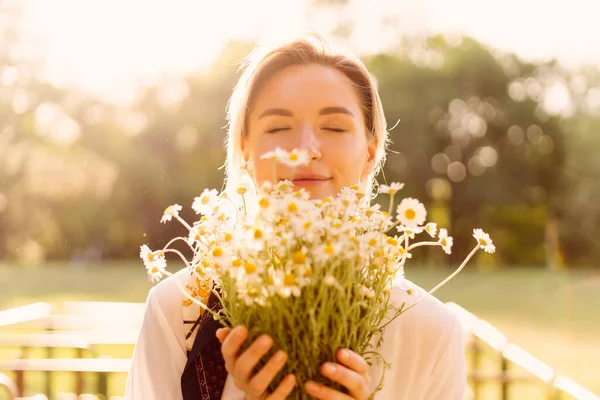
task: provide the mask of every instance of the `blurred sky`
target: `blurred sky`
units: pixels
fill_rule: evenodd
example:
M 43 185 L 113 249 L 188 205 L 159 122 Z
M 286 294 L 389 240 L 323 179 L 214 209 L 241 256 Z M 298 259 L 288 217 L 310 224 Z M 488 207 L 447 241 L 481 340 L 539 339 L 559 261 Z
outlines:
M 26 38 L 38 40 L 48 79 L 59 85 L 77 85 L 115 102 L 126 102 L 134 97 L 137 83 L 151 83 L 160 76 L 195 71 L 209 64 L 227 40 L 243 38 L 248 39 L 311 27 L 325 30 L 336 17 L 333 12 L 317 15 L 309 11 L 307 0 L 14 0 L 24 7 L 24 30 Z M 349 0 L 348 16 L 356 23 L 352 43 L 358 52 L 380 51 L 397 40 L 398 33 L 380 25 L 380 16 L 397 18 L 400 32 L 406 34 L 449 32 L 461 32 L 472 36 L 488 45 L 504 50 L 513 51 L 528 60 L 557 58 L 566 65 L 572 66 L 585 62 L 600 64 L 600 27 L 596 20 L 600 12 L 600 0 Z

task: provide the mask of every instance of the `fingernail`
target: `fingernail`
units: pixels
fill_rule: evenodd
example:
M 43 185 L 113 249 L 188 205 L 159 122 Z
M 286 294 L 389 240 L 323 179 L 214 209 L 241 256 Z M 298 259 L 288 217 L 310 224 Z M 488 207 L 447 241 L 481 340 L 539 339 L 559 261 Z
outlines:
M 329 375 L 333 375 L 336 371 L 337 370 L 335 366 L 333 364 L 327 363 L 325 365 L 324 363 L 323 369 L 324 373 L 328 374 Z
M 274 359 L 274 361 L 280 364 L 284 362 L 286 360 L 286 356 L 285 352 L 281 351 L 279 351 L 275 354 Z
M 264 346 L 270 346 L 272 343 L 272 339 L 268 336 L 261 336 L 259 340 L 259 345 Z
M 343 349 L 341 350 L 340 351 L 340 357 L 344 360 L 348 360 L 350 356 L 350 354 L 348 350 Z

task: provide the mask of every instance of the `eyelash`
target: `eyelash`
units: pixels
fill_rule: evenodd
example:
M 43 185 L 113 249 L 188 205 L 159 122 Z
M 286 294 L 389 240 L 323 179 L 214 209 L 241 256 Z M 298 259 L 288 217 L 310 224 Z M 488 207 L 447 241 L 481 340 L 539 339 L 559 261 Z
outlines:
M 281 131 L 286 131 L 291 129 L 289 128 L 273 128 L 266 131 L 268 133 L 275 133 Z M 346 132 L 346 130 L 337 128 L 323 128 L 323 130 L 331 131 L 332 132 L 341 133 Z

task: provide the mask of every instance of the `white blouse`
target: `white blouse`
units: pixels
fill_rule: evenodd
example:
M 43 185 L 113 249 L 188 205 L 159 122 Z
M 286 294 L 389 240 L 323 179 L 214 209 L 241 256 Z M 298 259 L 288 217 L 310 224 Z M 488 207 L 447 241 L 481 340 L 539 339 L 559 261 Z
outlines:
M 375 395 L 375 400 L 464 400 L 467 386 L 463 333 L 457 316 L 438 300 L 430 296 L 388 325 L 385 330 L 382 344 L 378 350 L 392 366 L 386 370 L 383 389 Z M 188 269 L 183 269 L 152 288 L 149 293 L 141 331 L 134 350 L 132 366 L 127 380 L 125 400 L 182 400 L 181 378 L 187 359 L 184 320 L 182 306 L 183 295 L 178 284 L 185 286 L 189 275 Z M 406 307 L 426 294 L 425 290 L 404 279 L 401 289 L 398 285 L 392 288 L 392 300 L 397 307 L 406 301 Z M 232 378 L 228 376 L 222 396 L 223 400 L 245 399 L 244 393 L 234 385 Z M 369 372 L 374 389 L 380 380 L 382 367 L 374 363 Z M 412 287 L 413 294 L 409 295 L 405 290 Z

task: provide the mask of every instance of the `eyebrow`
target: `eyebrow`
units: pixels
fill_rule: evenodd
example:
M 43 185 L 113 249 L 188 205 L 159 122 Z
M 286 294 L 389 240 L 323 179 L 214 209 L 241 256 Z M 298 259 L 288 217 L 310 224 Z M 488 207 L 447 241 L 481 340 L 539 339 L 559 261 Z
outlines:
M 268 116 L 279 116 L 292 117 L 293 114 L 290 110 L 282 108 L 272 108 L 266 110 L 260 115 L 258 119 Z M 351 111 L 344 107 L 325 107 L 320 110 L 319 115 L 325 115 L 336 114 L 340 113 L 348 115 L 354 118 L 354 114 Z

